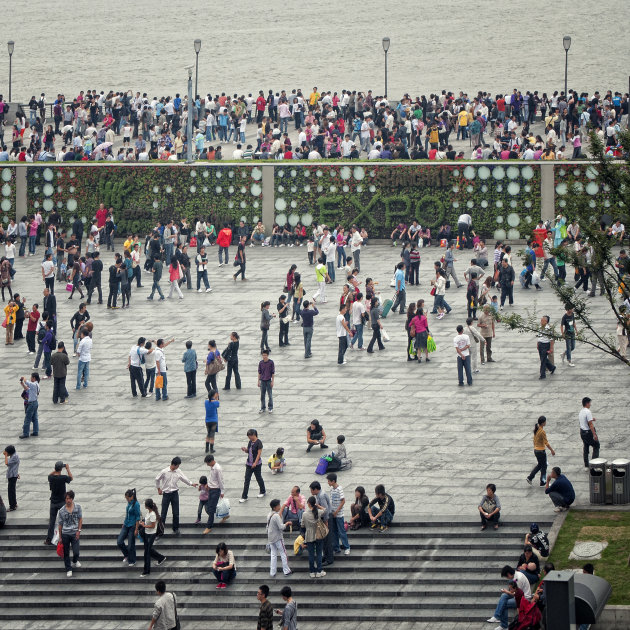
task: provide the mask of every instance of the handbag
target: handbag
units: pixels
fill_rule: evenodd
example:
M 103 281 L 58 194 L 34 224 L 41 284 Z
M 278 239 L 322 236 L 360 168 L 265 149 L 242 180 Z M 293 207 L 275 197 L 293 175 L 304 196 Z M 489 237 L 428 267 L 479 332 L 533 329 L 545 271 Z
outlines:
M 164 385 L 164 381 L 162 373 L 155 377 L 155 388 L 158 389 L 162 389 Z
M 177 607 L 176 598 L 174 593 L 172 593 L 175 615 L 175 626 L 170 630 L 181 630 L 181 626 L 177 610 Z
M 193 247 L 197 247 L 197 238 L 193 236 L 193 237 L 190 238 L 190 246 Z
M 316 523 L 316 540 L 321 540 L 325 539 L 328 535 L 329 529 L 326 523 L 319 517 Z
M 222 360 L 220 355 L 217 353 L 215 357 L 211 363 L 207 363 L 205 371 L 206 375 L 213 375 L 225 369 L 225 364 Z
M 66 291 L 71 292 L 72 292 L 73 288 L 73 284 L 72 282 L 68 282 L 66 285 Z
M 289 316 L 285 316 L 287 317 L 283 317 L 279 320 L 284 324 L 288 324 L 291 321 Z
M 59 557 L 63 558 L 64 556 L 64 548 L 63 543 L 60 539 L 59 542 L 57 544 L 56 552 Z
M 436 292 L 436 288 L 434 285 L 431 289 L 430 294 L 431 296 L 435 296 Z

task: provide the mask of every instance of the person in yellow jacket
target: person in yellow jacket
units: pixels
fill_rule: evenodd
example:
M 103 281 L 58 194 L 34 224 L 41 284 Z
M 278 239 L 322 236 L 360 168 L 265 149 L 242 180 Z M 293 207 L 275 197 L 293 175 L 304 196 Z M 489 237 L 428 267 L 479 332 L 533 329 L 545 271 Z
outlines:
M 4 309 L 6 317 L 5 321 L 6 331 L 6 341 L 5 345 L 13 345 L 14 341 L 13 339 L 14 333 L 14 329 L 16 321 L 16 314 L 18 310 L 18 306 L 12 299 Z

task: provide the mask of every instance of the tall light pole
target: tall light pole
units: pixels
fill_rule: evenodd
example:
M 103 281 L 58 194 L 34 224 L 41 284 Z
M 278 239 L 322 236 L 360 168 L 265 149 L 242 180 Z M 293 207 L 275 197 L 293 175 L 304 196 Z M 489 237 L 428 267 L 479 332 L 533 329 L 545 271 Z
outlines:
M 385 55 L 385 92 L 384 96 L 387 96 L 388 85 L 387 76 L 387 56 L 390 45 L 390 37 L 383 37 L 382 44 Z
M 196 55 L 195 81 L 195 90 L 194 95 L 196 99 L 198 92 L 198 59 L 201 47 L 201 39 L 194 39 L 194 47 Z
M 8 98 L 8 102 L 11 102 L 12 98 L 11 93 L 12 95 L 12 55 L 14 51 L 14 47 L 15 45 L 13 40 L 10 40 L 7 45 L 8 47 L 8 51 L 10 60 L 9 65 L 9 85 Z
M 568 103 L 568 89 L 567 85 L 568 67 L 568 52 L 570 48 L 571 44 L 571 36 L 563 36 L 563 46 L 565 50 L 565 89 L 564 94 L 565 92 L 565 98 Z
M 193 153 L 192 146 L 193 140 L 192 136 L 193 128 L 193 116 L 192 109 L 193 105 L 192 90 L 192 66 L 187 66 L 188 76 L 188 105 L 187 128 L 187 163 L 189 164 L 193 163 Z

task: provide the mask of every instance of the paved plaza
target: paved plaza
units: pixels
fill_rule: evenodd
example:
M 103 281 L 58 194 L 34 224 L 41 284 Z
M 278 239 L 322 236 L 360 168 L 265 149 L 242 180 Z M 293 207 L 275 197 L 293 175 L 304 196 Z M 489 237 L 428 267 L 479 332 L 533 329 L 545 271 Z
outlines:
M 371 354 L 348 349 L 346 365 L 338 366 L 335 322 L 341 282 L 328 286 L 328 301 L 315 319 L 312 360 L 305 360 L 300 325 L 291 324 L 289 348 L 278 348 L 278 320 L 274 319 L 269 335 L 276 372 L 273 415 L 259 415 L 260 399 L 256 384 L 260 334 L 260 303 L 269 299 L 273 313 L 290 264 L 297 263 L 310 299 L 316 287 L 314 268 L 308 265 L 306 247 L 247 249 L 247 282 L 232 282 L 233 267 L 217 268 L 217 249 L 210 249 L 212 294 L 184 291 L 184 299 L 147 302 L 151 277 L 143 273 L 144 288 L 133 290 L 130 310 L 110 310 L 93 302 L 89 310 L 94 326 L 89 388 L 74 391 L 77 359 L 71 358 L 68 375 L 69 405 L 52 404 L 52 381 L 41 381 L 39 437 L 18 440 L 24 416 L 18 376 L 29 376 L 33 362 L 23 340 L 12 346 L 0 345 L 1 425 L 3 444 L 15 444 L 21 459 L 17 511 L 8 518 L 36 519 L 45 535 L 49 494 L 46 478 L 58 459 L 70 463 L 77 500 L 83 507 L 85 523 L 123 521 L 125 489 L 136 487 L 139 500 L 157 496 L 153 478 L 176 454 L 182 458 L 182 471 L 194 482 L 207 471 L 204 462 L 204 369 L 197 373 L 198 398 L 184 399 L 186 382 L 181 361 L 187 339 L 192 339 L 202 366 L 209 338 L 223 350 L 233 329 L 241 334 L 240 367 L 244 389 L 221 392 L 216 457 L 224 471 L 233 520 L 264 520 L 270 498 L 286 499 L 294 483 L 305 489 L 312 480 L 320 449 L 306 455 L 306 428 L 312 418 L 320 419 L 332 448 L 337 434 L 344 433 L 353 468 L 339 475 L 348 497 L 356 485 L 364 485 L 371 498 L 375 484 L 383 483 L 396 501 L 398 518 L 422 520 L 453 515 L 475 518 L 479 497 L 488 482 L 496 483 L 504 521 L 517 514 L 550 521 L 553 506 L 540 488 L 527 486 L 525 477 L 534 464 L 532 427 L 540 414 L 548 416 L 547 435 L 557 454 L 548 464 L 561 466 L 576 488 L 576 505 L 588 505 L 588 476 L 583 466 L 577 416 L 582 396 L 590 395 L 604 458 L 628 457 L 627 406 L 629 397 L 627 366 L 580 345 L 574 353 L 575 368 L 560 364 L 560 349 L 555 350 L 557 373 L 542 383 L 539 379 L 535 336 L 508 332 L 499 325 L 493 347 L 496 363 L 481 366 L 472 387 L 457 387 L 455 351 L 452 342 L 456 325 L 465 321 L 465 288 L 451 288 L 445 297 L 454 310 L 440 322 L 429 316 L 437 347 L 430 364 L 406 362 L 404 316 L 392 313 L 383 323 L 391 338 L 383 352 Z M 169 401 L 131 398 L 127 354 L 138 337 L 176 339 L 167 349 Z M 245 461 L 246 430 L 255 427 L 264 444 L 263 462 L 279 445 L 285 447 L 286 473 L 274 476 L 263 466 L 267 497 L 259 500 L 254 480 L 247 503 L 239 505 Z M 384 299 L 394 294 L 389 284 L 400 249 L 374 244 L 362 252 L 360 280 L 375 278 Z M 13 289 L 26 297 L 28 307 L 42 300 L 41 251 L 33 258 L 17 259 Z M 557 323 L 564 311 L 547 284 L 541 293 L 515 288 L 515 310 L 523 312 L 534 304 Z M 69 321 L 81 300 L 68 301 L 63 285 L 57 284 L 58 338 L 72 348 Z M 408 301 L 429 297 L 432 262 L 441 256 L 440 249 L 422 249 L 421 286 L 408 290 Z M 183 522 L 194 522 L 198 500 L 196 489 L 184 487 L 180 503 Z M 611 334 L 615 330 L 603 298 L 590 299 L 598 322 Z M 471 254 L 459 253 L 456 268 L 461 280 Z M 207 538 L 212 547 L 221 537 L 219 526 Z M 112 262 L 111 253 L 101 253 L 106 267 Z M 217 379 L 223 387 L 224 371 Z

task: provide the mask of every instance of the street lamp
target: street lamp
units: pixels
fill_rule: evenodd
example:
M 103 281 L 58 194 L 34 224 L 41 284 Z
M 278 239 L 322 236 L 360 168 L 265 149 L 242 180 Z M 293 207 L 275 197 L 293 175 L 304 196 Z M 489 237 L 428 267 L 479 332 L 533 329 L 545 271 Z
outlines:
M 568 52 L 570 48 L 571 44 L 571 36 L 563 36 L 563 45 L 565 52 L 565 97 L 568 103 L 567 75 L 568 73 Z
M 193 105 L 192 92 L 192 66 L 187 66 L 188 76 L 188 105 L 187 128 L 187 163 L 189 164 L 193 163 L 193 153 L 192 146 L 193 140 L 192 136 L 193 128 L 193 114 L 192 109 Z
M 390 45 L 390 38 L 388 37 L 384 37 L 382 41 L 382 44 L 385 55 L 385 92 L 384 96 L 387 96 L 387 55 Z
M 201 47 L 201 39 L 194 39 L 194 47 L 196 55 L 196 59 L 195 80 L 195 99 L 198 93 L 198 60 L 199 54 Z
M 14 51 L 14 47 L 15 45 L 13 40 L 10 40 L 7 45 L 8 47 L 8 51 L 10 59 L 9 68 L 9 87 L 8 98 L 9 104 L 12 100 L 11 96 L 12 90 L 11 92 L 12 82 L 12 55 Z

